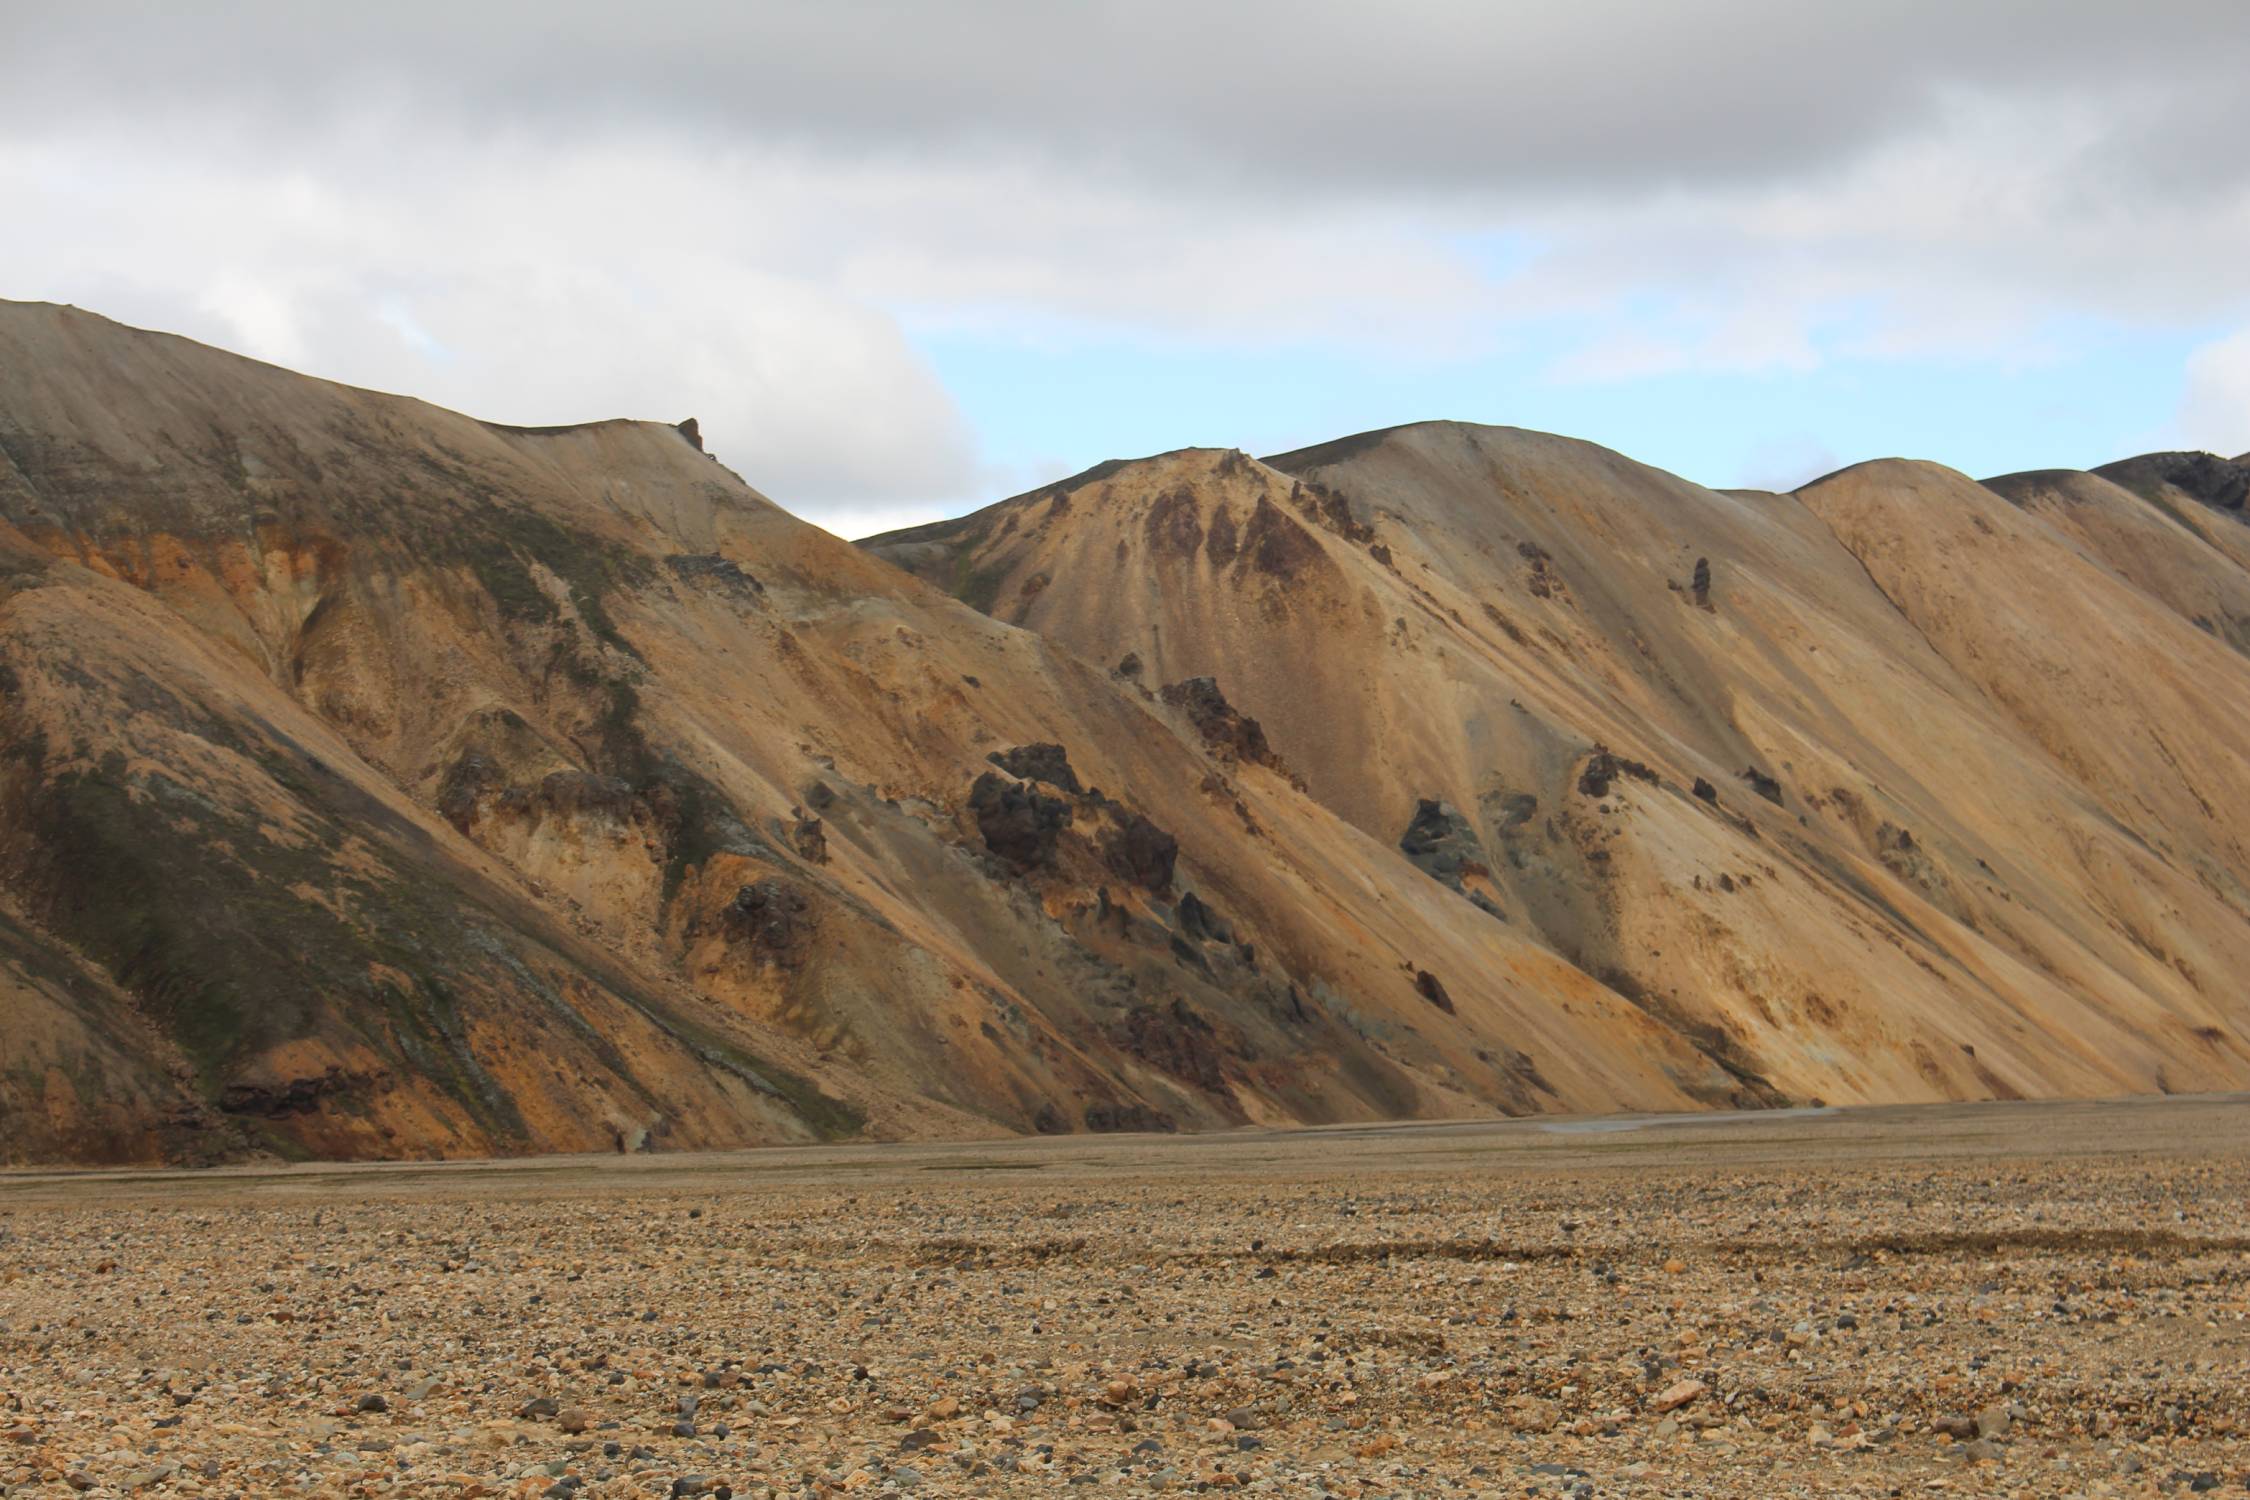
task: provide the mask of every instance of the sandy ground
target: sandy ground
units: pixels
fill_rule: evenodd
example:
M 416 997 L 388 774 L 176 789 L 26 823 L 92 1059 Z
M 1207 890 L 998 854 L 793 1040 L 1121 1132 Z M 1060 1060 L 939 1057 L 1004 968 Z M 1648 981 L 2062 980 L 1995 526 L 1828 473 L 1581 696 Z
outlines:
M 1130 1492 L 1240 1487 L 1285 1495 L 2101 1495 L 2250 1489 L 2250 1101 L 2241 1097 L 1063 1140 L 451 1165 L 0 1175 L 0 1494 L 330 1495 L 1019 1494 L 1075 1485 Z

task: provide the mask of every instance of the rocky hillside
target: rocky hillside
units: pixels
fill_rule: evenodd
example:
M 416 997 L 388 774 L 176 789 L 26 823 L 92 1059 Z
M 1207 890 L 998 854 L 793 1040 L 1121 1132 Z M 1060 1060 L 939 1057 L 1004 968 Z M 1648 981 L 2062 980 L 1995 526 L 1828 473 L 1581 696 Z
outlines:
M 1733 1100 L 2001 1097 L 2240 1088 L 2250 1079 L 2250 887 L 2249 539 L 2241 511 L 2250 462 L 2158 454 L 2090 474 L 2019 475 L 1983 486 L 1935 465 L 1886 460 L 1843 471 L 1789 495 L 1712 492 L 1582 442 L 1508 429 L 1424 423 L 1266 459 L 1202 449 L 1100 468 L 956 521 L 869 540 L 868 549 L 1166 700 L 1180 680 L 1213 678 L 1313 799 L 1426 873 L 1492 941 L 1534 941 L 1694 1044 L 1737 1080 Z
M 627 422 L 528 432 L 320 382 L 60 307 L 0 304 L 0 1005 L 0 1149 L 8 1160 L 214 1160 L 259 1151 L 357 1156 L 708 1146 L 838 1136 L 1189 1128 L 1697 1101 L 1730 1091 L 1704 1050 L 1522 934 L 1466 921 L 1419 870 L 1300 792 L 1212 693 L 1175 707 L 1036 635 L 995 621 L 774 507 L 702 451 L 694 428 Z
M 789 517 L 705 453 L 692 421 L 520 430 L 322 382 L 62 307 L 0 305 L 0 1163 L 675 1149 L 804 1139 L 1130 1130 L 1542 1111 L 2238 1087 L 2249 1081 L 2243 828 L 2246 592 L 2236 469 L 2163 454 L 2104 476 L 2037 474 L 1982 487 L 1928 465 L 1868 465 L 1791 496 L 1712 494 L 1585 445 L 1493 429 L 1406 428 L 1270 461 L 1200 452 L 1113 466 L 949 524 L 853 547 Z

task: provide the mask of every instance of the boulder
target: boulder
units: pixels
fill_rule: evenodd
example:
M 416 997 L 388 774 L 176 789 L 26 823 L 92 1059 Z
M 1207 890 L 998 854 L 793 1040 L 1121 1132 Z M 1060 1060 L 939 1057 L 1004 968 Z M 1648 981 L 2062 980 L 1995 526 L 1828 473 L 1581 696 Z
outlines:
M 968 805 L 987 849 L 1021 873 L 1051 865 L 1059 835 L 1070 822 L 1070 807 L 1060 799 L 1049 797 L 988 771 L 980 775 L 972 787 Z
M 1072 795 L 1084 791 L 1062 745 L 1050 743 L 1033 743 L 990 754 L 987 760 L 1020 779 L 1041 782 Z

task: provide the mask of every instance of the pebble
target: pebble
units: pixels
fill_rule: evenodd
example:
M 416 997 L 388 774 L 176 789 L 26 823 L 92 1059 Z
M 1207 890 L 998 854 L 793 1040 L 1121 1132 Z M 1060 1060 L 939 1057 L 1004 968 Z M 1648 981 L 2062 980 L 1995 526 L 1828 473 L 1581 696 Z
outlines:
M 2250 1154 L 2236 1138 L 2107 1158 L 2093 1139 L 2049 1167 L 2042 1125 L 2002 1153 L 1913 1155 L 1911 1144 L 1848 1160 L 1663 1156 L 1520 1173 L 1459 1153 L 1414 1170 L 1317 1135 L 1109 1148 L 1082 1140 L 1019 1148 L 1035 1171 L 932 1170 L 955 1155 L 872 1153 L 851 1173 L 705 1169 L 659 1157 L 517 1183 L 502 1169 L 419 1172 L 410 1190 L 358 1172 L 348 1193 L 301 1178 L 282 1197 L 245 1177 L 0 1187 L 0 1493 L 237 1495 L 751 1496 L 847 1493 L 1031 1494 L 1077 1486 L 1359 1497 L 1728 1495 L 2085 1494 L 2131 1483 L 2181 1493 L 2241 1475 L 2249 1309 L 2230 1207 L 2250 1198 Z M 2149 1203 L 2189 1213 L 2152 1238 Z

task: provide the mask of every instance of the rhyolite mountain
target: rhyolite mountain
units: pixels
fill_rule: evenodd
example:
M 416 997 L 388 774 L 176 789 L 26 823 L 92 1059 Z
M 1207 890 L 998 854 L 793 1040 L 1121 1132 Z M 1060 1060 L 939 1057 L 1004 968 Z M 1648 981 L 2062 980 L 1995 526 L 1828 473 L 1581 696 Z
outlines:
M 788 516 L 705 452 L 693 422 L 516 429 L 309 378 L 64 307 L 0 302 L 0 1161 L 188 1161 L 694 1148 L 841 1138 L 1164 1129 L 1512 1113 L 2198 1090 L 2250 1087 L 2250 766 L 2250 553 L 2243 462 L 2175 454 L 1977 483 L 1926 463 L 1863 464 L 1789 495 L 1711 492 L 1583 443 L 1502 429 L 1431 423 L 1270 458 L 1198 450 L 1109 465 L 961 519 L 852 545 Z

